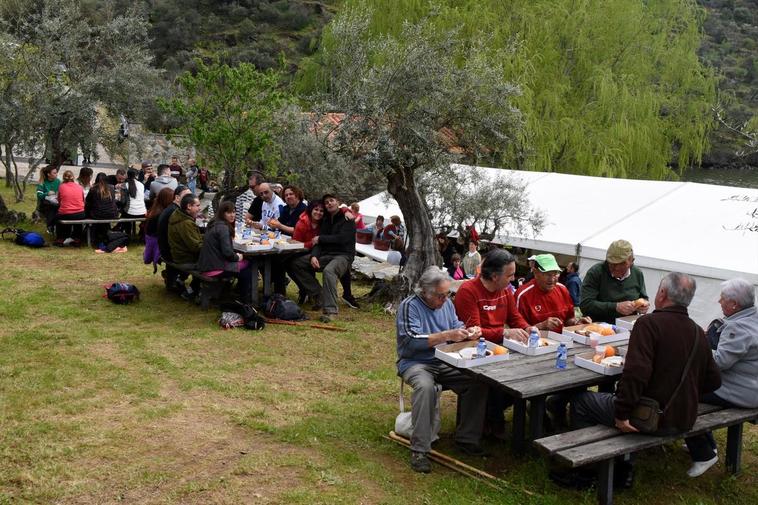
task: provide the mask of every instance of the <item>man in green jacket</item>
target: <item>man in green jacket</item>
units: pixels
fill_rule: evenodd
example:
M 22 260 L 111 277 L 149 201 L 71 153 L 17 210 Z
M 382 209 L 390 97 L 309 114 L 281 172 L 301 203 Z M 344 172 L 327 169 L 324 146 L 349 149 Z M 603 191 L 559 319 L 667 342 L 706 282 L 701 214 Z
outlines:
M 649 310 L 649 305 L 643 273 L 633 265 L 634 261 L 632 246 L 627 240 L 616 240 L 607 248 L 606 261 L 592 266 L 588 271 L 583 281 L 580 307 L 583 315 L 591 317 L 593 321 L 602 321 L 610 323 L 615 323 L 616 318 L 637 313 L 644 314 Z
M 194 269 L 198 260 L 203 241 L 202 236 L 196 224 L 195 219 L 200 211 L 200 203 L 197 197 L 189 193 L 182 198 L 179 209 L 170 215 L 168 227 L 168 240 L 173 262 L 185 269 Z M 191 299 L 199 293 L 200 281 L 193 277 L 190 287 L 181 296 L 186 299 Z

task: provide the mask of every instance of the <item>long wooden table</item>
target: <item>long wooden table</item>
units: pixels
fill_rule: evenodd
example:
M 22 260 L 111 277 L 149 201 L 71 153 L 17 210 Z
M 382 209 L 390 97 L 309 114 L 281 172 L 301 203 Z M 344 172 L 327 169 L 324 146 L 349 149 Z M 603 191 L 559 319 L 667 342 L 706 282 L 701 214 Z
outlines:
M 514 399 L 512 430 L 512 449 L 514 453 L 521 454 L 526 450 L 528 441 L 542 437 L 545 411 L 545 400 L 547 396 L 576 388 L 599 385 L 604 389 L 612 386 L 621 375 L 608 376 L 576 366 L 573 359 L 576 354 L 590 351 L 591 347 L 574 343 L 574 347 L 568 350 L 567 368 L 563 370 L 555 368 L 555 352 L 536 356 L 529 356 L 513 351 L 509 360 L 484 365 L 461 370 L 474 376 L 478 379 L 498 387 Z M 526 419 L 527 401 L 529 401 L 529 420 L 530 428 L 528 438 L 526 430 Z M 611 346 L 626 348 L 626 344 Z

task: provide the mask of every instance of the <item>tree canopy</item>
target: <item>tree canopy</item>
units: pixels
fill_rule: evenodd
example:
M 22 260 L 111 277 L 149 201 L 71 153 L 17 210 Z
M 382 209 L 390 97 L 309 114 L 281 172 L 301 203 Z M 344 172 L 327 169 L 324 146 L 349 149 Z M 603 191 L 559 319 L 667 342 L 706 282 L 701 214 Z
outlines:
M 569 3 L 550 0 L 518 0 L 510 3 L 488 0 L 347 0 L 344 7 L 369 5 L 383 14 L 372 19 L 366 36 L 401 33 L 404 20 L 417 21 L 432 9 L 438 10 L 433 22 L 438 31 L 460 30 L 463 39 L 471 41 L 486 37 L 485 49 L 501 51 L 503 78 L 519 85 L 522 94 L 512 102 L 523 114 L 524 126 L 505 152 L 500 165 L 513 168 L 607 176 L 663 179 L 675 176 L 669 167 L 673 159 L 678 168 L 699 162 L 707 146 L 707 134 L 713 123 L 711 109 L 715 101 L 715 80 L 711 71 L 698 60 L 697 50 L 701 41 L 702 12 L 691 0 L 660 0 L 652 3 L 639 0 L 579 0 Z M 303 63 L 299 83 L 302 90 L 325 89 L 330 85 L 325 57 L 339 40 L 325 32 L 321 53 Z

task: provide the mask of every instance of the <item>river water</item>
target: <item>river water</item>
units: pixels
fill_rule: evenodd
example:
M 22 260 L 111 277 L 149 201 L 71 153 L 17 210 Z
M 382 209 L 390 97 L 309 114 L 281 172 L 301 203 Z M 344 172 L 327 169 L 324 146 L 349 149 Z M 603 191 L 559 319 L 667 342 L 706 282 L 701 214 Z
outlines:
M 698 168 L 690 169 L 682 175 L 682 180 L 687 181 L 709 184 L 742 187 L 758 189 L 758 169 L 707 169 Z

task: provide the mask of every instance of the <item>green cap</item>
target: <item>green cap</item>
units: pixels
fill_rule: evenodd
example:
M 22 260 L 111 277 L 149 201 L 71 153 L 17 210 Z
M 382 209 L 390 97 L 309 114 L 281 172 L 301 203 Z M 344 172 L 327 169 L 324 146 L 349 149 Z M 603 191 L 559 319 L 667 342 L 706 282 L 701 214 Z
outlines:
M 552 254 L 541 254 L 534 257 L 534 260 L 538 268 L 541 272 L 560 271 L 561 269 L 557 262 Z

